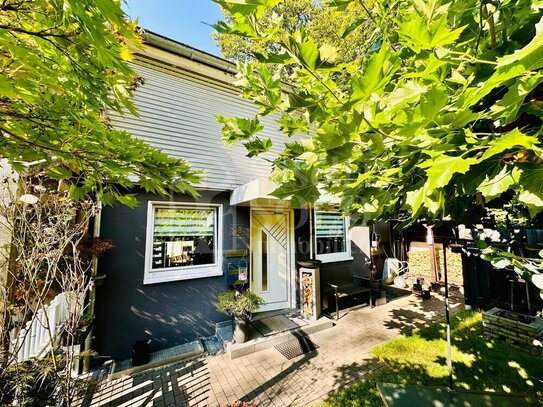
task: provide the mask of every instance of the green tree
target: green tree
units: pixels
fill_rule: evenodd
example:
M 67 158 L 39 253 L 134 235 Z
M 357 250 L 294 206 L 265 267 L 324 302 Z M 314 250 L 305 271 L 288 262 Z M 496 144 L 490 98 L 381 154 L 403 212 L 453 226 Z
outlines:
M 335 51 L 334 59 L 340 62 L 352 60 L 366 52 L 371 43 L 367 36 L 371 33 L 371 28 L 365 17 L 359 18 L 363 9 L 362 3 L 354 2 L 346 6 L 346 10 L 339 10 L 326 7 L 323 1 L 305 0 L 286 0 L 268 9 L 254 21 L 254 27 L 259 32 L 265 31 L 269 25 L 279 23 L 282 31 L 291 34 L 300 29 L 306 30 L 317 42 L 334 47 Z M 247 61 L 255 58 L 255 53 L 261 58 L 268 53 L 280 50 L 280 44 L 272 37 L 249 37 L 231 34 L 226 23 L 220 23 L 215 26 L 218 31 L 213 35 L 222 53 L 226 58 L 236 61 Z M 236 15 L 229 12 L 230 8 L 229 2 L 223 2 L 223 10 L 227 22 L 231 23 L 235 21 Z
M 324 185 L 327 189 L 344 197 L 344 208 L 360 212 L 372 219 L 410 208 L 413 215 L 439 217 L 460 212 L 463 202 L 453 202 L 450 198 L 462 196 L 474 203 L 478 195 L 489 201 L 510 189 L 517 191 L 517 198 L 537 214 L 543 207 L 540 172 L 541 168 L 541 81 L 543 24 L 540 10 L 526 1 L 510 1 L 497 10 L 489 3 L 481 7 L 473 0 L 451 3 L 414 1 L 391 5 L 400 8 L 390 25 L 391 2 L 376 3 L 368 15 L 381 35 L 377 49 L 350 63 L 337 64 L 330 61 L 330 48 L 318 43 L 301 26 L 293 35 L 282 32 L 280 24 L 270 25 L 265 31 L 242 29 L 246 36 L 271 38 L 281 47 L 270 58 L 240 65 L 242 92 L 260 106 L 260 115 L 279 113 L 283 131 L 289 135 L 300 133 L 312 136 L 306 141 L 295 141 L 289 144 L 276 163 L 275 179 L 286 181 L 277 194 L 295 195 L 297 184 L 314 186 L 306 201 L 312 201 L 318 196 L 317 185 Z M 225 2 L 236 17 L 232 29 L 239 34 L 241 26 L 253 27 L 259 12 L 277 1 L 250 1 L 251 5 Z M 292 67 L 289 77 L 293 87 L 280 98 L 274 97 L 281 86 L 269 73 L 266 64 L 272 58 Z M 251 140 L 256 135 L 240 128 L 239 121 L 223 120 L 225 136 L 230 135 L 230 140 Z M 334 5 L 344 7 L 352 2 L 347 0 L 335 0 Z M 258 128 L 257 116 L 252 122 Z M 231 129 L 241 130 L 237 135 Z
M 184 161 L 170 158 L 165 154 L 124 132 L 112 129 L 107 120 L 107 111 L 135 113 L 131 100 L 132 92 L 141 81 L 130 67 L 131 52 L 128 46 L 141 46 L 135 22 L 128 21 L 122 11 L 118 0 L 1 0 L 0 6 L 0 156 L 7 159 L 16 170 L 20 171 L 30 163 L 41 162 L 51 178 L 71 180 L 71 195 L 77 199 L 92 193 L 108 205 L 118 201 L 130 205 L 136 205 L 134 195 L 121 193 L 121 188 L 128 188 L 137 183 L 150 192 L 166 193 L 168 189 L 179 192 L 196 192 L 190 184 L 198 180 L 198 176 Z
M 330 56 L 333 52 L 327 44 L 322 44 L 300 26 L 294 33 L 284 33 L 280 22 L 272 22 L 264 28 L 258 26 L 258 17 L 277 4 L 277 0 L 217 1 L 233 16 L 229 32 L 253 40 L 263 38 L 278 45 L 264 57 L 254 54 L 255 62 L 239 64 L 241 93 L 259 106 L 259 115 L 277 114 L 281 128 L 287 135 L 300 134 L 303 139 L 290 142 L 276 161 L 272 178 L 282 185 L 273 193 L 280 198 L 292 197 L 295 204 L 303 205 L 319 198 L 319 187 L 341 198 L 343 211 L 357 214 L 364 221 L 397 216 L 402 211 L 412 218 L 439 219 L 448 215 L 460 220 L 468 209 L 498 199 L 525 205 L 533 217 L 543 209 L 543 120 L 543 35 L 542 2 L 523 0 L 498 2 L 471 0 L 446 1 L 434 0 L 382 1 L 361 12 L 355 22 L 370 21 L 374 40 L 366 53 L 351 61 L 336 64 Z M 259 116 L 251 119 L 252 127 L 244 128 L 240 119 L 222 118 L 224 136 L 228 141 L 243 140 L 253 155 L 270 148 L 270 140 L 260 140 L 254 129 L 260 128 Z M 355 0 L 332 0 L 326 6 L 345 11 Z M 270 71 L 271 62 L 287 77 L 287 90 Z

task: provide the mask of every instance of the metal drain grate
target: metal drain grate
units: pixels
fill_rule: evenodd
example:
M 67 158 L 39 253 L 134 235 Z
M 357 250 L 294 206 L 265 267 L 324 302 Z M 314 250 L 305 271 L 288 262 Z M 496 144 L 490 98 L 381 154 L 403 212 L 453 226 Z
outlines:
M 319 346 L 314 343 L 307 337 L 299 337 L 277 345 L 275 347 L 279 352 L 289 360 L 306 353 L 316 350 Z

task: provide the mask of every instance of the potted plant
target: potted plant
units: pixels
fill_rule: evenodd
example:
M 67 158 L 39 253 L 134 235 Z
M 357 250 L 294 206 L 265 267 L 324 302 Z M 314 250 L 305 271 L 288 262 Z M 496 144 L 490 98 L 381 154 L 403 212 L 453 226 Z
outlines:
M 246 341 L 248 337 L 250 325 L 250 319 L 252 318 L 252 314 L 257 311 L 264 302 L 262 298 L 254 292 L 250 290 L 246 290 L 242 292 L 235 290 L 237 291 L 228 291 L 223 293 L 218 296 L 217 310 L 220 312 L 224 312 L 233 316 L 234 326 L 234 341 L 237 343 L 242 343 Z

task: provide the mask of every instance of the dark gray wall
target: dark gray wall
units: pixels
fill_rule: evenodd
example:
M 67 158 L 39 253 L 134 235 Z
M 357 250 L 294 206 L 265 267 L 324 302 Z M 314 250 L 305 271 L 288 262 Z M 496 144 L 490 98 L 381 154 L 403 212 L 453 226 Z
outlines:
M 353 260 L 329 263 L 325 263 L 321 265 L 321 269 L 327 270 L 347 266 L 353 276 L 369 277 L 369 269 L 366 265 L 366 261 L 369 260 L 370 246 L 370 231 L 368 227 L 362 226 L 356 226 L 351 228 L 351 254 Z M 295 210 L 295 220 L 296 260 L 300 260 L 309 259 L 309 228 L 308 209 Z
M 97 288 L 96 306 L 95 339 L 93 347 L 100 355 L 105 355 L 120 359 L 131 357 L 132 344 L 137 340 L 152 339 L 152 351 L 178 345 L 193 340 L 199 336 L 208 336 L 214 334 L 214 323 L 229 319 L 226 315 L 217 312 L 215 308 L 217 295 L 227 288 L 226 273 L 222 276 L 143 285 L 147 213 L 148 200 L 157 201 L 166 199 L 139 192 L 138 197 L 140 204 L 135 210 L 122 206 L 102 209 L 101 237 L 112 240 L 115 247 L 111 252 L 99 260 L 99 273 L 107 275 L 103 285 Z M 249 208 L 229 206 L 229 192 L 218 192 L 200 191 L 201 195 L 196 202 L 223 204 L 223 254 L 228 250 L 245 249 L 243 239 L 231 237 L 231 224 L 239 224 L 249 227 Z M 195 202 L 194 198 L 183 196 L 176 196 L 165 200 L 183 202 Z M 226 260 L 223 255 L 223 271 L 226 266 Z

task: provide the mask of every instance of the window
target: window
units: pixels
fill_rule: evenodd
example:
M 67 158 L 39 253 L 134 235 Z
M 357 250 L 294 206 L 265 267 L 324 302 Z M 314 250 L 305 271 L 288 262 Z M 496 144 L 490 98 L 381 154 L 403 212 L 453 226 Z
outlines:
M 316 258 L 325 262 L 329 262 L 351 260 L 350 240 L 348 236 L 349 221 L 349 217 L 344 217 L 342 213 L 338 211 L 323 211 L 315 210 L 315 220 Z
M 222 255 L 220 223 L 221 215 L 221 207 L 216 205 L 206 205 L 171 203 L 160 203 L 150 202 L 148 210 L 147 233 L 146 263 L 144 279 L 145 284 L 222 275 L 221 263 Z

